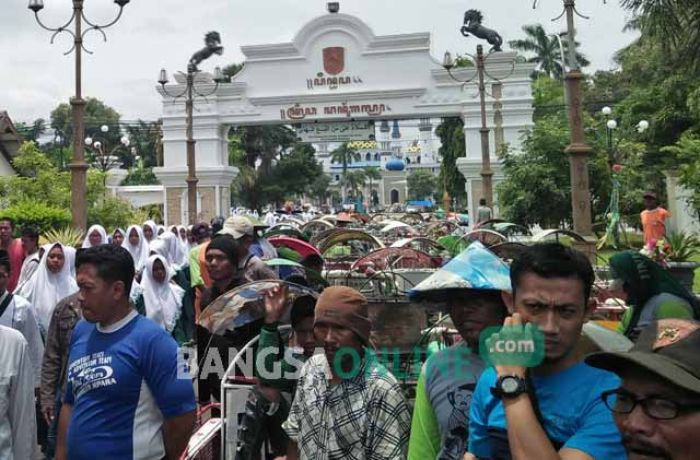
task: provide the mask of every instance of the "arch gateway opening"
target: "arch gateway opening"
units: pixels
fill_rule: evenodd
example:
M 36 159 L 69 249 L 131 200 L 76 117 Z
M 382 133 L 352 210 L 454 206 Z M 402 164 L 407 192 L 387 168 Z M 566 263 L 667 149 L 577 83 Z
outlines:
M 464 86 L 451 78 L 431 52 L 430 33 L 410 33 L 377 37 L 360 18 L 340 13 L 327 13 L 312 20 L 301 28 L 291 42 L 240 47 L 245 59 L 243 69 L 228 83 L 221 84 L 214 95 L 197 101 L 193 118 L 199 197 L 198 220 L 210 220 L 215 215 L 229 215 L 231 183 L 238 171 L 228 163 L 228 131 L 230 126 L 284 124 L 325 125 L 329 122 L 373 122 L 377 128 L 377 148 L 367 150 L 371 162 L 381 167 L 383 178 L 377 185 L 380 204 L 391 204 L 393 189 L 402 188 L 399 195 L 406 197 L 406 174 L 414 168 L 423 167 L 438 174 L 440 161 L 437 142 L 428 149 L 426 143 L 442 117 L 460 117 L 464 120 L 465 156 L 457 160 L 458 168 L 466 180 L 469 214 L 474 215 L 481 193 L 480 107 L 477 88 L 472 83 Z M 532 126 L 532 98 L 530 80 L 533 64 L 517 62 L 515 52 L 501 52 L 490 56 L 485 66 L 491 75 L 508 75 L 496 92 L 489 83 L 487 93 L 502 95 L 498 101 L 487 95 L 487 117 L 490 128 L 491 156 L 494 185 L 502 178 L 502 169 L 495 154 L 504 143 L 519 149 L 521 131 Z M 187 174 L 184 100 L 171 100 L 162 93 L 164 165 L 154 170 L 164 187 L 165 224 L 175 224 L 186 211 L 187 204 L 181 200 Z M 418 120 L 418 130 L 428 134 L 418 140 L 420 161 L 412 157 L 410 166 L 402 171 L 388 171 L 385 165 L 396 153 L 387 133 L 387 143 L 380 138 L 384 127 L 397 125 L 402 120 Z M 327 147 L 320 143 L 316 157 L 333 180 L 336 175 Z M 211 75 L 202 72 L 197 77 L 203 91 L 215 87 Z M 460 79 L 467 80 L 474 74 L 474 68 L 460 68 L 451 72 Z M 172 93 L 182 92 L 185 77 L 176 76 L 176 82 L 168 86 Z M 464 49 L 476 47 L 477 42 L 464 40 Z

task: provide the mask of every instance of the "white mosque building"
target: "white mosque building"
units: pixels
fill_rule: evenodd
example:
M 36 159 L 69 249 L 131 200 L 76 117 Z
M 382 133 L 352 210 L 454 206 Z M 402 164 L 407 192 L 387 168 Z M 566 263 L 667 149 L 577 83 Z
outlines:
M 440 172 L 440 158 L 438 153 L 441 142 L 434 131 L 441 121 L 439 119 L 424 118 L 417 120 L 381 120 L 376 123 L 374 140 L 352 141 L 348 145 L 361 154 L 361 159 L 348 164 L 349 171 L 373 167 L 379 168 L 381 179 L 373 184 L 373 189 L 370 193 L 368 180 L 363 193 L 365 203 L 376 202 L 380 208 L 385 208 L 393 204 L 406 202 L 408 194 L 407 185 L 407 177 L 413 171 L 420 169 L 428 170 L 437 177 Z M 337 143 L 321 143 L 314 145 L 317 151 L 316 155 L 324 170 L 330 176 L 332 188 L 338 189 L 342 174 L 342 164 L 331 162 L 331 152 L 341 144 Z

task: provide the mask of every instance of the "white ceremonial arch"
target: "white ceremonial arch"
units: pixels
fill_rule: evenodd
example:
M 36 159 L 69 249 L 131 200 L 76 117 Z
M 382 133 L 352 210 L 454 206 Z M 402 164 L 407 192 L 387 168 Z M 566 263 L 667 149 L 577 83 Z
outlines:
M 247 46 L 241 48 L 245 57 L 244 68 L 228 83 L 221 84 L 215 95 L 195 101 L 194 138 L 196 142 L 196 166 L 201 204 L 199 219 L 207 221 L 216 215 L 228 215 L 230 206 L 230 185 L 238 170 L 228 164 L 227 133 L 230 126 L 305 123 L 340 121 L 421 119 L 460 116 L 465 122 L 466 157 L 458 159 L 458 169 L 466 177 L 471 216 L 481 192 L 480 106 L 476 84 L 462 85 L 451 78 L 431 52 L 430 33 L 376 36 L 364 22 L 354 16 L 330 12 L 308 22 L 289 43 Z M 517 149 L 520 144 L 521 132 L 532 125 L 532 98 L 530 80 L 533 64 L 515 62 L 515 52 L 502 52 L 491 55 L 486 62 L 487 71 L 493 76 L 512 74 L 502 81 L 500 104 L 491 97 L 487 96 L 487 114 L 491 138 L 491 159 L 495 185 L 503 176 L 495 152 L 504 142 Z M 166 224 L 174 224 L 185 212 L 186 200 L 182 200 L 187 173 L 186 158 L 184 101 L 171 99 L 163 94 L 163 124 L 164 166 L 154 170 L 164 186 L 165 216 Z M 452 70 L 460 79 L 467 80 L 476 71 L 472 68 Z M 214 85 L 210 75 L 203 73 L 198 75 L 205 92 Z M 183 77 L 178 77 L 178 83 L 167 86 L 171 93 L 183 92 Z M 464 40 L 464 47 L 470 51 L 476 47 L 477 40 Z M 489 83 L 487 91 L 495 95 Z

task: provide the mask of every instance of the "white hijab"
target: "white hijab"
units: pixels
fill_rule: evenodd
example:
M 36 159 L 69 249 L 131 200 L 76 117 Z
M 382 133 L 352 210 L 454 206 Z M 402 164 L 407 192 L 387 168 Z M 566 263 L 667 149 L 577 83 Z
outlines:
M 86 234 L 86 235 L 82 244 L 82 248 L 89 248 L 93 246 L 90 242 L 89 236 L 96 230 L 100 233 L 101 239 L 100 245 L 108 243 L 108 239 L 106 231 L 104 227 L 98 224 L 94 224 L 96 225 L 91 226 Z
M 169 259 L 168 248 L 168 244 L 162 239 L 158 238 L 154 238 L 149 244 L 149 255 L 159 255 L 167 261 Z
M 119 228 L 116 228 L 112 234 L 110 240 L 112 243 L 114 239 L 114 235 L 118 233 L 121 234 L 123 239 L 127 238 L 126 237 L 126 235 L 123 229 Z
M 134 261 L 135 270 L 138 272 L 142 272 L 145 266 L 149 256 L 149 245 L 145 238 L 142 228 L 137 225 L 133 225 L 128 228 L 123 241 L 122 247 L 128 250 Z M 136 245 L 131 245 L 129 236 L 133 229 L 137 232 L 139 239 L 139 243 Z
M 149 242 L 157 237 L 158 225 L 152 220 L 148 220 L 144 222 L 143 227 L 148 226 L 151 228 L 152 232 L 152 239 L 146 242 Z
M 178 227 L 177 225 L 178 235 L 179 239 L 181 243 L 185 254 L 187 259 L 189 258 L 189 253 L 191 249 L 191 246 L 189 241 L 187 237 L 188 227 L 187 227 L 183 225 L 179 225 Z M 185 236 L 184 238 L 180 235 L 183 230 L 185 232 Z
M 165 242 L 166 252 L 166 258 L 169 264 L 172 265 L 175 270 L 177 270 L 183 266 L 187 265 L 188 258 L 181 243 L 180 238 L 170 231 L 166 231 L 165 233 L 161 234 L 158 238 Z
M 173 270 L 162 256 L 158 255 L 148 257 L 141 283 L 146 313 L 147 317 L 163 327 L 168 333 L 172 331 L 181 313 L 182 307 L 182 301 L 185 291 L 170 280 L 174 274 Z M 166 272 L 166 280 L 160 283 L 153 278 L 153 266 L 156 260 L 160 260 L 164 267 Z
M 42 246 L 43 254 L 36 272 L 31 281 L 26 284 L 18 295 L 28 300 L 33 306 L 39 324 L 43 331 L 47 331 L 54 308 L 59 301 L 78 291 L 78 287 L 75 278 L 75 256 L 76 252 L 74 248 L 65 246 L 59 243 L 54 243 Z M 56 246 L 61 247 L 64 255 L 64 265 L 59 273 L 52 273 L 47 266 L 49 252 Z

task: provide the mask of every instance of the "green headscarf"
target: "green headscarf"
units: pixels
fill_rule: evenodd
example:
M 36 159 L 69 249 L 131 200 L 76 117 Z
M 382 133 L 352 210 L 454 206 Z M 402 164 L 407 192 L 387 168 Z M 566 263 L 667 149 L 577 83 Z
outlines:
M 629 296 L 628 303 L 633 307 L 632 316 L 625 333 L 632 330 L 638 322 L 642 309 L 649 299 L 659 294 L 666 293 L 685 299 L 692 307 L 696 316 L 700 311 L 700 304 L 693 294 L 685 288 L 664 268 L 647 257 L 635 251 L 624 251 L 611 256 L 609 263 L 614 277 L 621 280 L 627 285 L 625 290 Z

